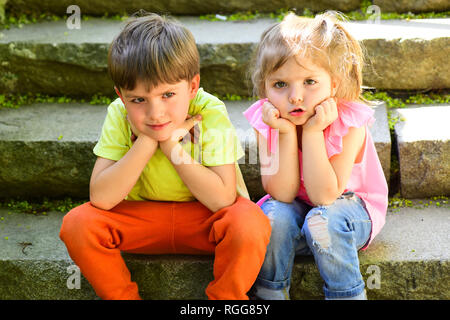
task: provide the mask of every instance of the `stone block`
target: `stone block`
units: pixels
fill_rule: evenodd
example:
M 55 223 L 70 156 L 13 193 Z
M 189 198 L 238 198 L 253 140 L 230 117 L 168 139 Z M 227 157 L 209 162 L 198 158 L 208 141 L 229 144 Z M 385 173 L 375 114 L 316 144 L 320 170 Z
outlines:
M 384 0 L 374 0 L 373 4 L 379 6 L 382 12 L 394 12 L 403 13 L 412 12 L 417 13 L 428 12 L 435 11 L 433 12 L 450 11 L 450 3 L 446 0 L 430 0 L 426 1 L 418 0 L 400 0 L 396 1 Z
M 395 133 L 397 137 L 400 171 L 400 175 L 401 193 L 403 197 L 412 198 L 444 195 L 445 196 L 450 195 L 450 128 L 448 125 L 448 119 L 450 119 L 450 108 L 447 104 L 437 106 L 425 106 L 412 108 L 396 109 L 395 112 L 403 121 L 399 121 L 395 126 Z
M 358 9 L 360 6 L 360 0 L 345 0 L 341 1 L 333 0 L 274 0 L 270 1 L 260 0 L 249 0 L 245 1 L 233 0 L 226 1 L 212 0 L 207 1 L 199 0 L 192 0 L 188 1 L 184 0 L 155 0 L 151 1 L 141 0 L 126 1 L 116 0 L 105 1 L 97 0 L 79 0 L 75 2 L 81 8 L 81 13 L 86 15 L 103 16 L 106 12 L 110 15 L 121 14 L 125 13 L 132 14 L 140 9 L 144 9 L 149 12 L 168 13 L 172 15 L 196 15 L 220 13 L 225 14 L 231 14 L 237 12 L 257 11 L 260 12 L 274 12 L 280 9 L 288 9 L 297 8 L 300 12 L 305 8 L 315 11 L 323 11 L 329 9 L 337 10 L 345 12 Z M 70 0 L 48 0 L 43 2 L 36 0 L 16 0 L 10 2 L 7 7 L 8 11 L 18 14 L 45 13 L 49 12 L 64 17 L 67 7 L 75 3 Z

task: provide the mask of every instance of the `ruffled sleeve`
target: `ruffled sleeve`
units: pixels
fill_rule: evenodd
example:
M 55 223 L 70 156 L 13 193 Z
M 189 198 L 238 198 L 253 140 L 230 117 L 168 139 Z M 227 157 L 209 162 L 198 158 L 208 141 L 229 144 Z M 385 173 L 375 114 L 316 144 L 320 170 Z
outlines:
M 342 138 L 347 134 L 350 127 L 358 128 L 367 125 L 371 125 L 375 119 L 373 116 L 374 110 L 367 106 L 361 103 L 351 102 L 340 100 L 338 102 L 338 119 L 324 130 L 324 135 L 328 157 L 329 159 L 334 155 L 342 152 Z
M 268 101 L 268 99 L 261 99 L 256 102 L 245 111 L 244 110 L 243 114 L 249 122 L 251 126 L 255 129 L 267 140 L 269 149 L 271 153 L 275 153 L 278 141 L 278 131 L 271 128 L 266 124 L 262 120 L 262 107 L 264 103 Z

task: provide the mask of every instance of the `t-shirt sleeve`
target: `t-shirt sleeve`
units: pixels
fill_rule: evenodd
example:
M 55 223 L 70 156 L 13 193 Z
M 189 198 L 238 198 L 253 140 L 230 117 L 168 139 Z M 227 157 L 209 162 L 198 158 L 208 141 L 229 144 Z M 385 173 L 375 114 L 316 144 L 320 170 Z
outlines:
M 100 157 L 116 161 L 121 159 L 131 147 L 131 132 L 126 117 L 126 111 L 120 102 L 115 101 L 108 106 L 107 113 L 102 129 L 102 131 L 99 139 L 93 150 L 94 154 Z
M 201 113 L 203 118 L 201 123 L 202 127 L 202 140 L 201 144 L 202 148 L 202 164 L 206 166 L 216 166 L 235 163 L 239 159 L 245 155 L 235 129 L 232 124 L 228 116 L 224 103 L 206 107 Z

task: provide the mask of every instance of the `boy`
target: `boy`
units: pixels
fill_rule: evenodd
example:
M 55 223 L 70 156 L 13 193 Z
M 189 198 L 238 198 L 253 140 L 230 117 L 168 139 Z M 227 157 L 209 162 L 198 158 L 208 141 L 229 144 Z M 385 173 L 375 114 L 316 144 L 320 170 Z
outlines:
M 218 99 L 199 88 L 199 56 L 193 35 L 180 24 L 154 14 L 150 14 L 130 20 L 111 45 L 108 57 L 108 68 L 119 98 L 109 105 L 101 136 L 93 151 L 98 157 L 93 169 L 90 185 L 90 202 L 72 210 L 64 218 L 60 234 L 71 257 L 101 299 L 140 299 L 137 286 L 132 280 L 120 252 L 151 254 L 181 253 L 186 254 L 215 254 L 214 279 L 205 290 L 209 299 L 248 299 L 247 294 L 257 276 L 263 262 L 270 235 L 270 222 L 255 203 L 250 201 L 237 162 L 243 153 L 223 103 Z M 195 144 L 188 139 L 180 139 L 195 126 Z

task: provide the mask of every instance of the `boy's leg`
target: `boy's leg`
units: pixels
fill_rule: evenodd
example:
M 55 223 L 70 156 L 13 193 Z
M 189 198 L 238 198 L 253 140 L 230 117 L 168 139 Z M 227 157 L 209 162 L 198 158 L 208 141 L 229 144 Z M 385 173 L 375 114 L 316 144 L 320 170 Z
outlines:
M 313 208 L 307 215 L 302 230 L 308 244 L 312 251 L 320 273 L 325 283 L 324 289 L 325 299 L 346 299 L 350 298 L 359 299 L 365 299 L 364 284 L 359 266 L 358 250 L 364 246 L 370 237 L 372 227 L 370 219 L 361 199 L 352 193 L 341 196 L 331 206 L 322 206 Z
M 142 201 L 124 201 L 109 211 L 101 210 L 87 203 L 71 210 L 64 218 L 60 233 L 60 238 L 65 244 L 72 259 L 78 266 L 85 277 L 96 291 L 97 295 L 103 299 L 140 299 L 136 283 L 131 281 L 130 273 L 119 251 L 163 253 L 173 252 L 171 234 L 170 230 L 172 226 L 171 215 L 171 203 L 148 202 Z
M 213 213 L 199 203 L 195 204 L 180 204 L 180 210 L 175 216 L 175 237 L 174 242 L 177 253 L 211 253 L 215 253 L 214 268 L 214 279 L 205 290 L 209 299 L 229 300 L 233 299 L 244 300 L 248 299 L 247 293 L 250 289 L 256 278 L 263 262 L 266 249 L 270 236 L 270 223 L 257 204 L 239 196 L 234 204 Z
M 269 217 L 272 228 L 271 236 L 263 266 L 253 287 L 253 292 L 257 298 L 267 300 L 280 300 L 289 299 L 290 280 L 296 251 L 305 254 L 310 251 L 305 240 L 301 235 L 301 228 L 303 224 L 305 216 L 311 207 L 297 200 L 292 203 L 286 203 L 271 199 L 265 202 L 261 207 L 265 214 Z

